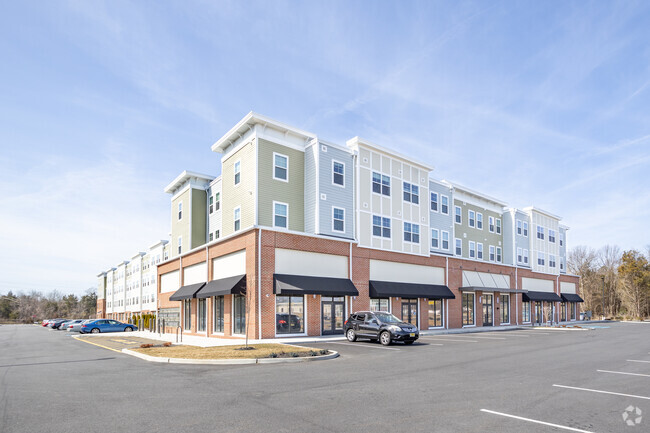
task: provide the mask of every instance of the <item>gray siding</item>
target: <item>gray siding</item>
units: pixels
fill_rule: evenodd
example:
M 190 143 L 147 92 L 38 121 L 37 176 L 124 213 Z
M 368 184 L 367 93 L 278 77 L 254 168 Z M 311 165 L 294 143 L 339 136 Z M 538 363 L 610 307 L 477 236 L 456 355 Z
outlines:
M 316 161 L 319 143 L 315 143 L 305 149 L 304 174 L 305 178 L 304 195 L 305 218 L 304 223 L 305 232 L 313 234 L 316 233 L 316 212 L 317 190 L 317 176 Z
M 515 223 L 515 254 L 517 253 L 517 249 L 520 248 L 523 250 L 528 250 L 528 263 L 517 263 L 518 266 L 526 267 L 530 268 L 533 259 L 533 255 L 530 249 L 531 224 L 529 216 L 525 213 L 518 210 L 516 211 L 514 225 Z M 521 235 L 517 233 L 516 221 L 518 220 L 522 221 L 522 233 Z M 523 222 L 528 223 L 528 236 L 524 236 L 523 226 Z M 516 262 L 516 256 L 515 259 Z
M 212 197 L 213 201 L 213 211 L 211 214 L 209 211 L 209 200 L 208 203 L 208 232 L 207 239 L 209 242 L 209 236 L 211 232 L 214 236 L 216 231 L 219 231 L 221 237 L 222 212 L 221 208 L 222 203 L 221 190 L 221 179 L 217 179 L 208 189 L 208 197 Z M 217 205 L 216 198 L 219 193 L 219 207 L 220 208 L 216 209 Z
M 560 258 L 557 265 L 559 267 L 562 262 L 564 267 L 560 268 L 560 273 L 566 273 L 566 266 L 567 244 L 567 230 L 560 226 L 559 231 L 560 236 L 558 238 L 557 243 L 561 239 L 563 239 L 563 243 L 559 248 L 559 254 Z
M 515 229 L 514 224 L 513 212 L 509 210 L 504 212 L 503 217 L 503 242 L 504 246 L 503 253 L 503 264 L 513 265 L 515 261 L 516 249 L 514 249 L 515 236 L 514 229 Z
M 318 185 L 319 217 L 319 234 L 349 238 L 353 238 L 354 218 L 353 173 L 354 175 L 353 158 L 349 151 L 323 143 L 319 143 L 317 148 L 319 173 Z M 333 218 L 333 207 L 344 209 L 345 219 L 345 232 L 336 232 L 332 230 Z M 344 164 L 344 186 L 334 185 L 333 180 L 333 160 Z
M 454 239 L 453 222 L 453 201 L 451 189 L 447 186 L 431 180 L 429 182 L 429 197 L 421 200 L 429 206 L 430 218 L 430 229 L 428 234 L 430 250 L 431 252 L 447 254 L 454 254 L 455 243 Z M 449 232 L 449 248 L 446 250 L 442 249 L 442 231 Z M 442 195 L 448 197 L 448 205 L 447 214 L 442 214 Z M 433 231 L 434 229 L 438 231 L 438 248 L 434 248 L 432 243 Z M 438 197 L 437 211 L 432 210 L 432 203 L 431 199 L 434 192 Z

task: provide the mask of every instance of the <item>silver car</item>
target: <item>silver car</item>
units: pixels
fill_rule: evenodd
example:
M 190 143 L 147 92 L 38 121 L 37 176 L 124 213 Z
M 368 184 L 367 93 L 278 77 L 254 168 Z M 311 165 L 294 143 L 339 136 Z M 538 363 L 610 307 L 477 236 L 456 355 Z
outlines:
M 80 332 L 81 326 L 84 323 L 88 322 L 89 320 L 78 319 L 67 323 L 66 330 L 69 332 Z

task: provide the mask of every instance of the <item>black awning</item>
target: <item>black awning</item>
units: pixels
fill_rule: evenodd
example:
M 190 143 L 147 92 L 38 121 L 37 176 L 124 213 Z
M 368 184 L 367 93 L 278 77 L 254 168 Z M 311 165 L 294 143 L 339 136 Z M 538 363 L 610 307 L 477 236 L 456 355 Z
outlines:
M 196 293 L 196 297 L 201 299 L 216 296 L 221 296 L 231 294 L 244 294 L 246 291 L 246 274 L 234 276 L 208 282 L 203 288 Z
M 512 293 L 524 293 L 526 291 L 507 288 L 479 287 L 481 286 L 469 286 L 465 287 L 461 287 L 457 290 L 462 291 L 471 291 L 473 292 L 478 291 L 489 292 Z
M 343 278 L 317 277 L 309 276 L 282 274 L 274 274 L 274 293 L 278 295 L 294 295 L 315 294 L 327 296 L 358 296 L 359 292 L 354 285 L 351 280 Z
M 454 299 L 456 297 L 447 286 L 441 285 L 407 283 L 380 281 L 369 281 L 369 293 L 371 298 L 401 297 L 406 298 L 450 299 Z
M 169 301 L 179 301 L 187 299 L 195 298 L 197 292 L 207 283 L 198 283 L 184 286 L 179 289 L 172 295 L 170 296 Z
M 579 295 L 575 294 L 561 294 L 561 297 L 564 302 L 584 302 L 584 301 Z
M 546 302 L 562 302 L 562 300 L 557 294 L 550 292 L 529 291 L 523 294 L 523 302 L 529 301 Z

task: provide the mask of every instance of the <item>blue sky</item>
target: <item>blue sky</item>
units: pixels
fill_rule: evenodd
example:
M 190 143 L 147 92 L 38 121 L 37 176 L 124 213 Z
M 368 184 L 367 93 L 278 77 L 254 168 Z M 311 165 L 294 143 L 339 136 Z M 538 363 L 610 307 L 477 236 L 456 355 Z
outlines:
M 569 227 L 568 245 L 600 246 L 609 243 L 643 250 L 650 242 L 650 69 L 650 4 L 646 2 L 567 1 L 441 2 L 428 1 L 220 2 L 27 1 L 4 2 L 0 16 L 0 189 L 4 201 L 0 215 L 0 290 L 82 291 L 96 285 L 96 274 L 167 236 L 170 225 L 169 197 L 161 190 L 184 169 L 218 175 L 220 157 L 209 146 L 251 110 L 315 133 L 325 140 L 342 142 L 356 135 L 434 164 L 433 178 L 454 181 L 521 207 L 532 204 L 562 216 Z

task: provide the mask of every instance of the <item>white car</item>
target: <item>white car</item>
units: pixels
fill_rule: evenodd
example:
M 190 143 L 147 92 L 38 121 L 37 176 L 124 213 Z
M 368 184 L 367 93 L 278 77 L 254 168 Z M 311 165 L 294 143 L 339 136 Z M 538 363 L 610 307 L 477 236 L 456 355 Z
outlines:
M 90 321 L 91 321 L 91 319 L 83 320 L 79 319 L 72 322 L 69 322 L 66 330 L 69 332 L 80 332 L 81 326 L 81 325 Z

